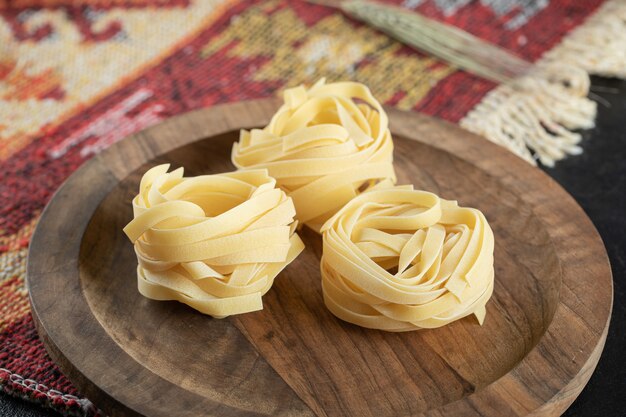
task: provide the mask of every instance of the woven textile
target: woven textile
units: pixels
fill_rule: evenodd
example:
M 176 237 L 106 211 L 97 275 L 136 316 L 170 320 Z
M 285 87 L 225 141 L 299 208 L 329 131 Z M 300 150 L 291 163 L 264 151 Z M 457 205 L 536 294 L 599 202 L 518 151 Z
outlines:
M 379 99 L 388 104 L 458 122 L 495 86 L 414 51 L 369 28 L 351 21 L 332 9 L 299 1 L 151 0 L 0 0 L 0 388 L 7 393 L 36 401 L 70 415 L 97 415 L 97 408 L 84 399 L 49 359 L 33 327 L 24 281 L 26 256 L 29 240 L 40 213 L 60 183 L 88 158 L 125 136 L 181 112 L 226 102 L 271 96 L 284 87 L 314 81 L 325 75 L 329 80 L 352 79 L 368 84 Z M 558 43 L 566 33 L 578 25 L 598 7 L 602 1 L 556 0 L 406 0 L 402 5 L 464 29 L 534 61 Z

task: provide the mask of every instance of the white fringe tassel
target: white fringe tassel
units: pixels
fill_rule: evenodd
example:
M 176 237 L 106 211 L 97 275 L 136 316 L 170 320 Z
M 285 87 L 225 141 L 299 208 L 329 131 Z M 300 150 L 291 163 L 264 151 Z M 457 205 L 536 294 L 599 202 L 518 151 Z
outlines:
M 566 62 L 584 69 L 592 74 L 608 77 L 626 78 L 626 0 L 612 0 L 605 3 L 583 24 L 566 36 L 562 41 L 560 45 L 544 54 L 546 58 L 554 62 Z
M 555 162 L 569 155 L 581 154 L 582 150 L 578 145 L 582 136 L 576 130 L 593 128 L 596 115 L 596 103 L 587 98 L 590 85 L 589 74 L 626 78 L 626 0 L 610 0 L 599 8 L 586 22 L 564 38 L 560 44 L 546 53 L 536 65 L 534 71 L 510 84 L 502 84 L 487 94 L 484 99 L 461 120 L 461 126 L 507 148 L 533 165 L 539 160 L 544 166 L 553 166 Z

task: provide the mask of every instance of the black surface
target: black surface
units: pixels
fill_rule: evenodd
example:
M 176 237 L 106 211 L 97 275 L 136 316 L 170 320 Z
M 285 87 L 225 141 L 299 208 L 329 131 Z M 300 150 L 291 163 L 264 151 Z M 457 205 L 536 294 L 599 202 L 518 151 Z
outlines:
M 557 163 L 555 168 L 545 170 L 574 197 L 595 224 L 605 244 L 612 265 L 614 288 L 614 302 L 611 322 L 605 348 L 595 372 L 586 388 L 564 415 L 568 417 L 626 417 L 626 219 L 626 80 L 592 78 L 592 92 L 606 100 L 605 104 L 599 104 L 599 113 L 596 128 L 586 134 L 583 143 L 584 153 Z
M 59 414 L 51 411 L 45 410 L 38 405 L 19 399 L 11 397 L 5 394 L 0 394 L 0 416 L 5 417 L 63 417 Z
M 563 416 L 570 417 L 626 417 L 626 281 L 626 150 L 626 81 L 594 78 L 592 90 L 594 94 L 601 97 L 597 127 L 586 134 L 582 145 L 585 151 L 582 155 L 569 158 L 560 162 L 552 169 L 546 169 L 547 173 L 557 180 L 580 204 L 594 223 L 603 239 L 611 261 L 614 279 L 614 304 L 611 325 L 605 348 L 598 366 L 589 383 L 579 397 Z M 0 416 L 33 417 L 57 417 L 56 413 L 46 411 L 35 405 L 0 395 Z

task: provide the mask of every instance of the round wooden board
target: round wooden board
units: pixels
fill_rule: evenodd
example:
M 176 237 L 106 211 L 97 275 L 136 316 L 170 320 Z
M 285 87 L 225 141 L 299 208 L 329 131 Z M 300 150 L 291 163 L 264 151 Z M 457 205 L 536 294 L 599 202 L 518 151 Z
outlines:
M 454 126 L 418 114 L 389 110 L 399 183 L 408 183 L 483 211 L 494 229 L 496 284 L 483 327 L 470 317 L 439 329 L 398 334 L 364 329 L 342 322 L 329 313 L 322 300 L 319 270 L 322 238 L 306 229 L 300 233 L 308 248 L 277 278 L 273 287 L 264 297 L 264 310 L 220 320 L 200 314 L 182 304 L 147 300 L 136 291 L 136 257 L 121 228 L 132 218 L 130 200 L 137 190 L 142 172 L 162 161 L 185 167 L 187 175 L 231 171 L 230 151 L 239 129 L 266 125 L 278 104 L 272 99 L 212 107 L 176 117 L 121 142 L 86 163 L 59 189 L 42 216 L 29 248 L 28 277 L 33 314 L 40 335 L 54 360 L 84 394 L 109 415 L 176 416 L 294 415 L 313 416 L 559 416 L 582 390 L 598 362 L 607 333 L 612 306 L 612 278 L 606 252 L 593 225 L 573 199 L 549 177 L 503 149 Z

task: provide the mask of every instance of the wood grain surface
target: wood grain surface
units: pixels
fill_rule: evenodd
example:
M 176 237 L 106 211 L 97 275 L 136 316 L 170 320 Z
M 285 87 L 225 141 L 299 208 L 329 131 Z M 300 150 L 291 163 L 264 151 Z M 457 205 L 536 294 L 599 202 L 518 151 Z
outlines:
M 306 228 L 300 232 L 307 248 L 276 280 L 272 289 L 264 296 L 264 310 L 217 321 L 179 303 L 147 300 L 136 290 L 135 255 L 121 228 L 133 217 L 130 202 L 146 169 L 162 161 L 185 167 L 187 175 L 232 171 L 229 154 L 240 128 L 264 126 L 278 106 L 272 99 L 213 107 L 176 117 L 116 144 L 84 165 L 61 187 L 44 212 L 30 245 L 27 277 L 35 321 L 49 353 L 81 391 L 110 416 L 237 416 L 242 415 L 314 416 L 559 416 L 579 394 L 596 366 L 605 341 L 612 305 L 612 277 L 605 250 L 593 225 L 569 195 L 543 173 L 504 150 L 455 126 L 416 114 L 389 110 L 398 180 L 483 210 L 495 233 L 495 290 L 482 327 L 469 317 L 439 329 L 405 333 L 389 333 L 360 328 L 340 321 L 327 311 L 322 300 L 319 269 L 321 238 Z

